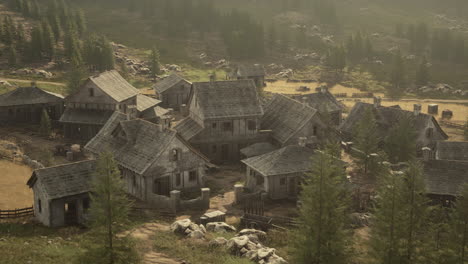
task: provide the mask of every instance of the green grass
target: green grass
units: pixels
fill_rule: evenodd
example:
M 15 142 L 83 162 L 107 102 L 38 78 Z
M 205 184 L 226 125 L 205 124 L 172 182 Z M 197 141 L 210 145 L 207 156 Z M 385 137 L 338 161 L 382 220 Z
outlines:
M 225 80 L 226 75 L 226 71 L 219 69 L 217 69 L 195 68 L 187 65 L 183 65 L 181 66 L 183 71 L 182 75 L 190 81 L 193 82 L 199 82 L 208 81 L 210 80 L 209 76 L 214 72 L 216 73 L 217 80 Z
M 253 264 L 249 260 L 233 256 L 232 256 L 223 248 L 215 248 L 209 247 L 207 242 L 195 241 L 197 240 L 184 239 L 179 236 L 169 232 L 162 232 L 157 234 L 154 244 L 154 249 L 159 252 L 164 253 L 175 258 L 183 259 L 191 263 L 216 264 L 222 263 L 225 264 Z
M 67 89 L 65 85 L 61 83 L 55 83 L 57 84 L 47 82 L 45 83 L 40 81 L 36 81 L 36 86 L 47 91 L 64 95 L 67 95 Z M 11 84 L 11 86 L 0 85 L 0 94 L 16 89 L 18 87 L 26 87 L 31 85 L 31 80 L 16 80 L 14 81 L 9 81 L 7 82 Z

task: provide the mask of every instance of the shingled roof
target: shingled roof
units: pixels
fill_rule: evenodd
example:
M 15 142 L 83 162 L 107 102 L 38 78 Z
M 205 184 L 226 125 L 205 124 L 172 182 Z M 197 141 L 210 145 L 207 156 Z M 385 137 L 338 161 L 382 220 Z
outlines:
M 192 84 L 180 76 L 176 74 L 171 74 L 171 75 L 157 82 L 153 87 L 154 90 L 158 93 L 162 93 L 171 88 L 175 85 L 182 81 L 187 82 L 185 83 Z
M 203 130 L 203 127 L 195 121 L 189 117 L 187 117 L 178 123 L 174 128 L 177 131 L 181 137 L 188 141 L 199 133 Z
M 117 162 L 122 166 L 141 175 L 145 175 L 148 169 L 159 159 L 161 154 L 169 147 L 176 135 L 175 130 L 162 129 L 161 126 L 141 119 L 126 120 L 126 115 L 115 112 L 97 135 L 86 144 L 85 149 L 95 154 L 99 154 L 104 151 L 108 151 L 112 152 Z M 205 157 L 200 156 L 201 158 L 206 159 Z
M 436 144 L 436 159 L 445 160 L 463 160 L 468 161 L 468 142 L 440 141 L 439 140 Z
M 268 153 L 277 149 L 277 147 L 267 142 L 262 142 L 260 143 L 256 143 L 244 148 L 240 150 L 241 154 L 248 158 L 261 155 Z
M 251 65 L 242 65 L 238 67 L 237 73 L 238 77 L 250 77 L 265 76 L 265 70 L 263 66 L 259 64 L 255 64 Z
M 89 161 L 84 161 L 52 167 L 35 170 L 26 184 L 31 188 L 39 181 L 42 185 L 47 196 L 50 200 L 70 196 L 89 192 L 91 188 L 90 183 L 91 179 L 96 167 L 96 160 L 87 160 Z
M 339 102 L 338 101 L 329 91 L 322 91 L 324 92 L 319 92 L 310 94 L 300 95 L 294 96 L 293 98 L 299 101 L 306 100 L 306 101 L 311 107 L 316 109 L 320 112 L 334 112 L 343 110 L 344 106 L 344 105 Z
M 96 125 L 104 125 L 111 116 L 114 111 L 108 110 L 104 110 L 82 109 L 66 108 L 59 121 L 63 123 L 87 124 Z
M 232 81 L 201 82 L 193 83 L 193 96 L 191 100 L 191 104 L 195 103 L 199 106 L 201 114 L 205 119 L 216 118 L 255 116 L 262 115 L 263 111 L 260 102 L 257 89 L 253 81 L 254 80 L 236 80 Z
M 445 195 L 455 196 L 459 195 L 463 185 L 468 183 L 468 161 L 438 160 L 431 160 L 424 163 L 424 173 L 425 177 L 426 189 L 428 194 Z
M 265 107 L 265 113 L 261 120 L 261 128 L 264 130 L 272 130 L 272 135 L 274 139 L 281 143 L 285 143 L 309 122 L 316 114 L 317 110 L 296 100 L 280 94 L 275 94 Z
M 129 83 L 115 70 L 112 70 L 103 72 L 98 75 L 90 77 L 88 80 L 93 83 L 103 91 L 111 97 L 118 102 L 124 101 L 132 97 L 138 95 L 139 91 Z
M 437 121 L 432 115 L 421 113 L 416 116 L 411 111 L 403 110 L 399 106 L 389 107 L 376 107 L 372 104 L 359 102 L 355 104 L 355 105 L 344 122 L 340 125 L 340 130 L 346 134 L 351 135 L 354 133 L 354 128 L 364 115 L 367 109 L 371 109 L 374 113 L 377 122 L 380 135 L 386 135 L 391 127 L 404 117 L 413 118 L 413 126 L 416 131 L 419 131 L 426 128 L 427 124 L 432 121 L 435 125 L 437 130 L 444 139 L 448 139 L 448 135 L 442 130 Z
M 161 101 L 142 94 L 138 94 L 137 97 L 137 110 L 140 112 L 142 112 L 156 106 L 157 105 L 161 103 Z
M 59 94 L 49 92 L 36 87 L 21 87 L 6 93 L 0 95 L 0 106 L 8 106 L 27 105 L 42 104 L 55 103 L 59 103 L 63 101 L 64 97 Z

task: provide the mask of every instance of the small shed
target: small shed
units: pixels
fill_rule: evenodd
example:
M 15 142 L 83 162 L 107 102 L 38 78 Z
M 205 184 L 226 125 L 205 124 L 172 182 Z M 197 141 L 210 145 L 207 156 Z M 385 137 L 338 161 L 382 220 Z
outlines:
M 96 168 L 96 160 L 89 160 L 68 164 L 35 170 L 26 184 L 33 190 L 34 196 L 34 213 L 37 220 L 46 226 L 57 227 L 68 225 L 83 224 L 87 218 L 87 211 L 90 206 L 90 202 L 89 193 L 91 189 L 90 182 L 93 174 Z
M 9 92 L 0 95 L 0 121 L 11 123 L 40 123 L 41 117 L 43 110 L 46 110 L 51 120 L 58 120 L 63 112 L 64 106 L 64 98 L 62 95 L 46 91 L 34 86 L 29 87 L 21 87 Z
M 181 106 L 188 103 L 190 93 L 191 89 L 192 83 L 186 80 L 177 74 L 173 74 L 169 76 L 156 83 L 153 87 L 157 96 L 162 102 L 161 106 L 167 108 L 171 108 L 175 110 L 179 110 Z
M 257 88 L 261 88 L 265 86 L 265 74 L 266 76 L 265 70 L 263 66 L 259 64 L 255 64 L 251 65 L 242 65 L 238 67 L 236 72 L 237 78 L 238 79 L 240 80 L 245 79 L 252 79 L 257 87 Z

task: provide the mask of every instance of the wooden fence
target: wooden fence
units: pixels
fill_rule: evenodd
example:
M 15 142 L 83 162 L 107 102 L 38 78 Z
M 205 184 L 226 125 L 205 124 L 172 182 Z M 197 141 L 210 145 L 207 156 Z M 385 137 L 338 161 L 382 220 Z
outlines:
M 10 210 L 0 210 L 0 219 L 14 219 L 23 217 L 34 216 L 34 211 L 33 207 L 29 207 L 25 208 Z
M 465 127 L 465 125 L 463 124 L 451 122 L 443 120 L 438 121 L 443 125 L 450 127 L 452 127 L 460 129 L 464 129 Z

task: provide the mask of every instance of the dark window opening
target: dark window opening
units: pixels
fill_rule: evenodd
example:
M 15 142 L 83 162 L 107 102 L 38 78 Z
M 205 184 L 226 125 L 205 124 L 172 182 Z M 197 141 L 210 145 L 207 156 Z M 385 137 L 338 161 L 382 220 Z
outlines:
M 90 202 L 89 198 L 84 198 L 82 204 L 83 202 L 83 209 L 85 213 L 90 207 Z
M 197 181 L 197 172 L 195 171 L 190 171 L 189 174 L 189 181 L 192 182 Z
M 264 183 L 264 179 L 261 175 L 257 175 L 256 178 L 256 184 L 258 185 L 262 185 Z
M 212 129 L 216 129 L 217 127 L 217 123 L 212 123 Z
M 38 199 L 38 210 L 40 214 L 42 212 L 42 208 L 41 199 Z
M 166 178 L 158 179 L 154 180 L 153 189 L 153 193 L 160 195 L 163 195 L 168 196 L 170 191 L 169 188 L 169 177 L 164 177 Z
M 178 161 L 179 159 L 179 150 L 177 149 L 173 149 L 172 152 L 172 160 L 174 161 Z
M 134 175 L 132 175 L 132 183 L 135 188 L 136 185 L 136 176 Z
M 256 121 L 252 120 L 249 120 L 248 123 L 248 130 L 256 130 Z
M 94 97 L 94 89 L 93 88 L 89 88 L 88 92 L 89 90 L 89 95 L 90 97 Z
M 281 178 L 280 181 L 280 185 L 286 185 L 286 178 Z
M 223 125 L 223 130 L 226 131 L 232 131 L 232 122 L 224 122 Z
M 313 129 L 313 135 L 316 136 L 318 131 L 318 130 L 317 126 L 314 126 Z
M 176 173 L 176 185 L 179 186 L 181 185 L 181 174 L 180 173 Z

